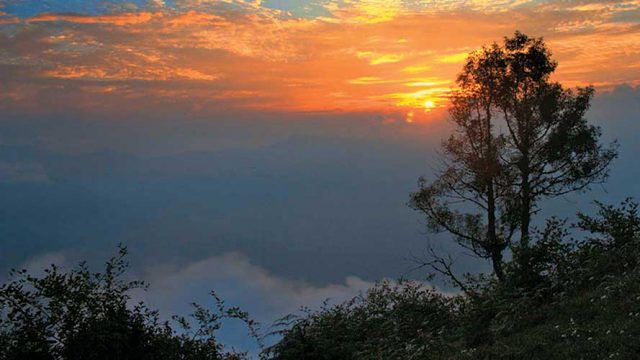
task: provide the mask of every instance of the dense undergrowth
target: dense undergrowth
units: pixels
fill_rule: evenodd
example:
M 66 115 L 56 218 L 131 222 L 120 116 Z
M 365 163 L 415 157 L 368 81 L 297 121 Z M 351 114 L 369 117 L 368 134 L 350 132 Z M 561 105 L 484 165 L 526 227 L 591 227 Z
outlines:
M 574 227 L 590 234 L 580 240 L 569 238 L 567 225 L 562 221 L 551 219 L 544 230 L 540 231 L 527 267 L 512 261 L 507 267 L 508 278 L 502 282 L 486 276 L 467 277 L 467 292 L 455 295 L 445 294 L 415 282 L 394 283 L 384 282 L 373 288 L 369 292 L 346 303 L 308 312 L 304 316 L 282 319 L 282 340 L 267 351 L 271 359 L 589 359 L 637 359 L 640 349 L 640 223 L 635 203 L 628 201 L 617 208 L 601 205 L 596 217 L 580 216 L 580 221 Z
M 415 281 L 381 282 L 365 293 L 342 304 L 327 305 L 317 310 L 306 309 L 301 315 L 285 317 L 276 324 L 278 341 L 261 354 L 264 359 L 560 359 L 637 359 L 640 352 L 640 266 L 640 220 L 637 203 L 626 201 L 619 207 L 601 205 L 597 216 L 579 215 L 579 222 L 572 226 L 554 218 L 540 231 L 524 266 L 515 260 L 507 263 L 505 280 L 501 281 L 490 275 L 469 275 L 465 277 L 465 291 L 448 293 Z M 91 272 L 85 263 L 66 273 L 52 265 L 40 278 L 21 270 L 14 272 L 11 280 L 0 287 L 0 360 L 37 359 L 243 359 L 246 354 L 229 351 L 215 338 L 225 319 L 237 319 L 246 323 L 251 334 L 258 338 L 255 325 L 242 310 L 227 307 L 214 294 L 212 307 L 194 306 L 194 313 L 186 318 L 175 317 L 170 321 L 161 321 L 161 315 L 141 303 L 132 305 L 130 291 L 146 286 L 142 282 L 121 280 L 128 265 L 125 260 L 126 250 L 122 248 L 120 254 L 108 261 L 104 272 Z
M 0 287 L 0 360 L 157 360 L 168 359 L 191 360 L 235 360 L 245 358 L 246 354 L 227 350 L 215 337 L 226 319 L 234 319 L 246 323 L 250 334 L 255 335 L 255 324 L 246 313 L 235 307 L 226 307 L 223 301 L 212 292 L 212 306 L 193 305 L 193 313 L 185 317 L 173 316 L 170 321 L 163 320 L 158 311 L 149 309 L 144 303 L 133 303 L 131 295 L 134 290 L 147 287 L 144 282 L 124 280 L 128 264 L 126 260 L 126 249 L 122 246 L 118 255 L 107 262 L 104 271 L 92 272 L 84 262 L 70 271 L 63 271 L 54 265 L 46 269 L 43 276 L 34 276 L 25 270 L 12 271 L 10 281 Z

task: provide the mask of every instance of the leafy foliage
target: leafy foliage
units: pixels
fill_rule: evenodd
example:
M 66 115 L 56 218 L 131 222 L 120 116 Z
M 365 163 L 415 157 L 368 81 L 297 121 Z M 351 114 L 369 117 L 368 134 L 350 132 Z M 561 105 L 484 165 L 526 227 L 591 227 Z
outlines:
M 448 325 L 453 319 L 454 314 L 451 310 L 455 300 L 440 295 L 436 290 L 414 282 L 403 282 L 399 284 L 388 282 L 381 282 L 366 293 L 338 306 L 325 306 L 319 311 L 304 310 L 304 317 L 289 316 L 276 323 L 282 330 L 276 333 L 283 336 L 283 340 L 267 350 L 264 356 L 280 359 L 416 359 L 423 353 L 435 354 L 443 352 L 450 346 L 444 342 Z
M 476 282 L 471 291 L 454 295 L 446 294 L 412 283 L 391 284 L 383 282 L 365 295 L 346 303 L 312 312 L 283 325 L 288 325 L 280 332 L 284 339 L 270 349 L 268 359 L 283 359 L 636 359 L 640 349 L 640 260 L 640 221 L 637 204 L 628 200 L 618 207 L 600 204 L 597 216 L 580 215 L 580 221 L 574 227 L 593 234 L 581 240 L 570 238 L 567 222 L 550 218 L 545 228 L 534 234 L 536 240 L 531 250 L 531 267 L 535 274 L 535 282 L 524 288 L 518 278 L 521 274 L 521 266 L 515 261 L 506 262 L 504 282 L 485 278 Z
M 147 287 L 142 281 L 127 281 L 123 279 L 128 265 L 125 259 L 127 253 L 125 247 L 120 247 L 118 256 L 111 258 L 106 264 L 103 272 L 91 272 L 85 262 L 68 272 L 62 272 L 55 264 L 46 270 L 43 277 L 34 277 L 25 270 L 12 271 L 12 281 L 0 286 L 0 360 L 35 359 L 49 360 L 96 359 L 141 359 L 228 360 L 244 358 L 245 354 L 226 352 L 223 345 L 216 340 L 215 336 L 224 319 L 237 319 L 246 323 L 254 335 L 256 324 L 243 312 L 236 308 L 229 308 L 212 292 L 215 305 L 213 310 L 193 303 L 194 311 L 189 317 L 174 317 L 172 322 L 160 320 L 159 312 L 150 309 L 143 303 L 131 305 L 130 291 Z
M 588 123 L 585 116 L 595 90 L 591 87 L 569 90 L 550 79 L 557 65 L 543 39 L 530 37 L 517 31 L 512 37 L 506 37 L 501 45 L 495 43 L 469 55 L 457 80 L 457 88 L 453 91 L 450 114 L 456 130 L 442 145 L 444 169 L 430 182 L 420 178 L 419 190 L 411 195 L 411 205 L 425 215 L 430 231 L 450 233 L 455 241 L 478 256 L 490 260 L 497 279 L 504 280 L 503 254 L 508 251 L 519 258 L 523 272 L 530 261 L 530 232 L 532 216 L 537 213 L 539 200 L 586 189 L 594 183 L 601 183 L 607 178 L 609 165 L 617 155 L 615 144 L 605 148 L 599 141 L 601 133 L 599 128 Z M 514 241 L 515 234 L 519 235 L 519 241 Z M 521 276 L 521 280 L 528 281 L 527 276 Z

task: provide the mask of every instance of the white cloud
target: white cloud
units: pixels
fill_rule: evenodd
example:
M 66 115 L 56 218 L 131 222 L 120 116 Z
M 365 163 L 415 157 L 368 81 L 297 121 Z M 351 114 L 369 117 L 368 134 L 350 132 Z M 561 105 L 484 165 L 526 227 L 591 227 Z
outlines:
M 327 298 L 332 302 L 341 302 L 366 290 L 374 284 L 354 276 L 347 276 L 342 284 L 328 284 L 324 286 L 317 286 L 303 282 L 285 279 L 271 274 L 266 270 L 251 263 L 247 257 L 238 253 L 228 253 L 220 256 L 215 256 L 180 267 L 172 266 L 165 266 L 148 269 L 143 277 L 152 285 L 143 297 L 162 310 L 174 311 L 197 299 L 205 299 L 210 291 L 215 290 L 229 305 L 238 305 L 255 314 L 263 320 L 273 320 L 277 317 L 297 311 L 301 306 L 317 307 Z
M 158 309 L 165 318 L 173 314 L 184 315 L 190 313 L 190 304 L 194 302 L 205 306 L 212 306 L 212 300 L 208 293 L 213 290 L 224 300 L 227 306 L 238 306 L 261 324 L 261 332 L 265 334 L 274 321 L 286 315 L 298 312 L 301 307 L 318 308 L 326 299 L 331 303 L 339 303 L 351 298 L 370 288 L 374 284 L 354 276 L 346 276 L 343 283 L 318 286 L 299 281 L 290 280 L 273 275 L 266 270 L 251 263 L 247 257 L 238 253 L 229 253 L 216 256 L 182 266 L 168 265 L 147 269 L 143 276 L 151 285 L 147 291 L 135 294 L 133 301 L 142 300 L 152 308 Z M 255 356 L 259 351 L 256 343 L 247 336 L 247 329 L 239 323 L 225 323 L 218 336 L 223 342 L 231 347 L 248 351 Z M 276 340 L 268 337 L 267 342 Z

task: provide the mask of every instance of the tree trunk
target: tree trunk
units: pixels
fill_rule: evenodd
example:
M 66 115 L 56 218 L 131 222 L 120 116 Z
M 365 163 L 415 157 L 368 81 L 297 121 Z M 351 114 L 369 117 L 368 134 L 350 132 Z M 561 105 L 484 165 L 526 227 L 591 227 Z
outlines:
M 530 232 L 531 212 L 532 200 L 531 193 L 530 174 L 528 152 L 524 150 L 522 154 L 521 181 L 520 217 L 520 233 L 521 233 L 519 254 L 518 258 L 524 279 L 529 279 L 531 269 L 530 248 Z
M 491 257 L 492 262 L 493 266 L 493 270 L 495 274 L 499 281 L 504 281 L 503 257 L 502 252 L 502 248 L 503 247 L 495 246 L 492 252 Z
M 530 244 L 530 232 L 531 210 L 532 201 L 531 196 L 531 187 L 530 183 L 528 170 L 526 165 L 521 177 L 522 185 L 521 194 L 520 225 L 521 239 L 520 244 L 523 249 L 529 248 Z
M 502 248 L 497 235 L 496 224 L 496 199 L 494 185 L 497 168 L 495 168 L 496 152 L 494 148 L 491 124 L 491 115 L 490 108 L 487 106 L 486 113 L 485 137 L 486 147 L 486 164 L 485 175 L 487 178 L 486 190 L 487 194 L 487 239 L 491 253 L 490 255 L 495 275 L 501 282 L 504 278 L 502 262 Z
M 493 185 L 493 180 L 490 180 L 488 184 L 487 195 L 487 211 L 488 215 L 487 224 L 487 239 L 490 245 L 491 253 L 490 254 L 494 272 L 497 278 L 502 281 L 504 279 L 504 275 L 502 267 L 502 247 L 500 246 L 496 230 L 496 214 L 495 197 Z

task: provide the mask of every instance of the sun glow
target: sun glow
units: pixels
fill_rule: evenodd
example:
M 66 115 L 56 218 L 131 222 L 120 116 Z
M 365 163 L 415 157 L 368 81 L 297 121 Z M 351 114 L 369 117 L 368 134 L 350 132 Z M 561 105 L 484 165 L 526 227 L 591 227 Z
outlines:
M 424 102 L 424 105 L 425 111 L 430 111 L 435 107 L 435 103 L 431 100 L 428 100 Z

